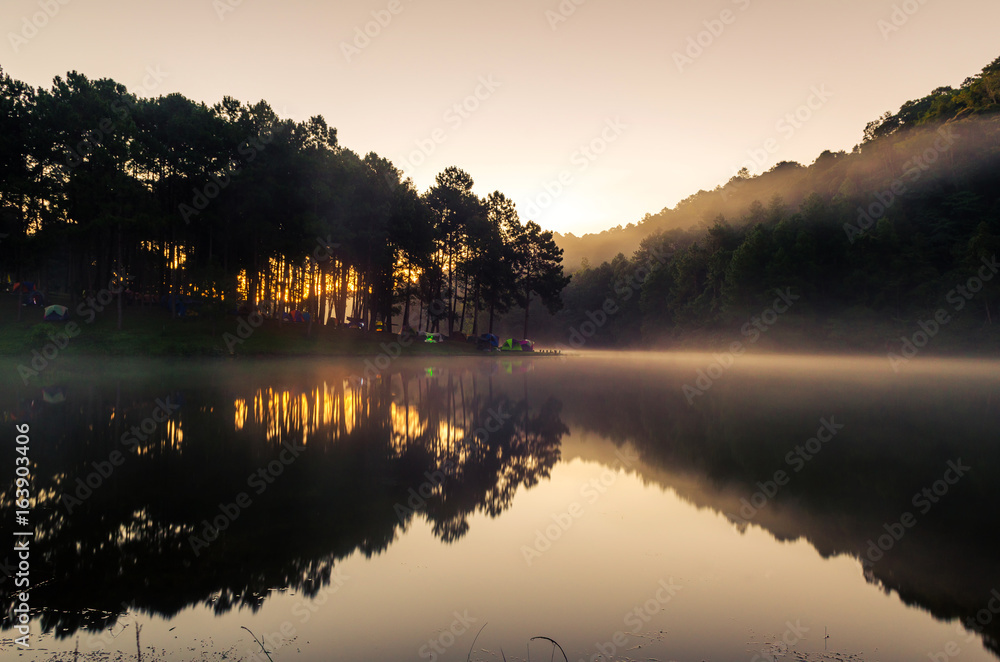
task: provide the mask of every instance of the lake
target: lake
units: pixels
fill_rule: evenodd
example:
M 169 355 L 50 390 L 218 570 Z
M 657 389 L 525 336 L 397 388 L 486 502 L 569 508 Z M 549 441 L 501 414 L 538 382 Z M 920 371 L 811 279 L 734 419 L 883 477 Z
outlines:
M 384 372 L 363 361 L 61 362 L 44 390 L 6 381 L 0 394 L 3 423 L 4 548 L 14 514 L 15 425 L 29 424 L 32 474 L 31 651 L 17 649 L 11 619 L 4 620 L 0 657 L 25 660 L 125 659 L 162 660 L 266 660 L 259 639 L 274 660 L 467 660 L 553 660 L 583 660 L 994 660 L 1000 657 L 1000 362 L 916 359 L 894 369 L 884 357 L 586 353 L 578 356 L 384 359 Z M 0 588 L 7 614 L 17 601 L 10 576 Z

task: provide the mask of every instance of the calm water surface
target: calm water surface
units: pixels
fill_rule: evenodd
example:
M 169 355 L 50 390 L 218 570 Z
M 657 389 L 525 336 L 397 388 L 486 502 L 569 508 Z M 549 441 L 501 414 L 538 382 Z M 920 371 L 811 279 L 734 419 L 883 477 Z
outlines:
M 245 625 L 277 660 L 456 660 L 551 660 L 553 638 L 571 660 L 945 660 L 995 660 L 1000 652 L 1000 439 L 1000 363 L 916 360 L 894 374 L 885 359 L 745 356 L 697 383 L 714 359 L 706 354 L 594 354 L 567 358 L 398 359 L 379 375 L 356 361 L 62 364 L 46 390 L 7 384 L 0 392 L 4 434 L 1 521 L 12 522 L 13 425 L 30 422 L 35 493 L 31 604 L 34 648 L 24 653 L 12 645 L 11 620 L 4 620 L 0 658 L 30 660 L 111 659 L 137 659 L 136 628 L 144 660 L 266 660 Z M 14 603 L 9 577 L 0 586 L 6 609 Z

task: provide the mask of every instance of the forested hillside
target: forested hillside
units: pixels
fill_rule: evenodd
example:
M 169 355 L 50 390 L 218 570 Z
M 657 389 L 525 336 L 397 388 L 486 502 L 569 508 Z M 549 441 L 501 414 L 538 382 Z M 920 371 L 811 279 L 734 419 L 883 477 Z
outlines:
M 631 227 L 582 238 L 555 237 L 530 221 L 522 222 L 512 201 L 499 192 L 478 198 L 470 175 L 456 167 L 446 169 L 427 192 L 419 193 L 390 161 L 372 152 L 362 157 L 338 143 L 336 131 L 319 116 L 302 123 L 278 117 L 265 102 L 245 104 L 228 97 L 212 108 L 174 94 L 146 100 L 110 80 L 92 80 L 74 72 L 38 90 L 0 74 L 0 273 L 8 287 L 31 280 L 51 298 L 72 303 L 85 293 L 103 289 L 125 290 L 130 301 L 157 301 L 177 317 L 176 300 L 208 312 L 247 306 L 274 318 L 298 309 L 322 320 L 405 323 L 442 332 L 480 333 L 494 327 L 502 334 L 581 346 L 669 343 L 707 337 L 757 339 L 797 333 L 808 341 L 871 349 L 897 345 L 940 311 L 956 337 L 991 337 L 1000 286 L 995 264 L 1000 237 L 1000 58 L 957 88 L 941 88 L 869 123 L 852 153 L 823 151 L 809 167 L 784 161 L 756 178 L 742 172 L 714 191 L 703 191 Z M 595 259 L 625 241 L 628 252 Z M 562 264 L 574 271 L 568 285 Z
M 773 305 L 777 289 L 795 295 L 791 313 L 778 324 L 816 336 L 866 336 L 867 349 L 881 349 L 920 329 L 914 325 L 941 309 L 970 331 L 991 326 L 999 313 L 995 257 L 1000 250 L 1000 68 L 1000 58 L 957 89 L 941 88 L 873 121 L 864 129 L 862 142 L 850 153 L 824 151 L 810 166 L 784 162 L 758 177 L 738 176 L 713 192 L 703 191 L 633 227 L 576 240 L 559 237 L 574 278 L 564 294 L 566 309 L 549 319 L 541 332 L 562 342 L 617 345 L 675 340 L 683 336 L 722 333 L 743 323 Z M 625 238 L 642 241 L 635 253 L 581 263 L 582 250 L 599 255 Z
M 767 204 L 777 194 L 787 208 L 796 209 L 813 192 L 830 197 L 852 195 L 872 183 L 865 171 L 872 167 L 861 156 L 872 156 L 872 150 L 864 151 L 862 147 L 876 137 L 889 136 L 901 129 L 992 113 L 996 111 L 1000 71 L 1000 57 L 978 75 L 968 78 L 959 89 L 940 87 L 922 99 L 906 102 L 896 114 L 888 112 L 863 129 L 863 143 L 855 147 L 852 153 L 824 151 L 809 168 L 793 162 L 781 162 L 762 175 L 751 177 L 743 170 L 725 185 L 710 191 L 700 191 L 679 202 L 672 208 L 665 208 L 640 220 L 596 233 L 580 236 L 555 233 L 557 243 L 565 250 L 565 263 L 572 272 L 578 269 L 585 258 L 591 265 L 612 260 L 620 251 L 627 255 L 637 248 L 641 240 L 653 233 L 673 229 L 686 229 L 710 225 L 721 215 L 730 219 L 738 219 L 748 214 L 754 200 Z M 847 156 L 851 157 L 836 170 L 828 171 L 835 160 Z
M 230 97 L 211 107 L 176 94 L 143 99 L 111 79 L 91 80 L 76 71 L 55 79 L 51 88 L 33 88 L 0 72 L 0 277 L 6 291 L 41 293 L 47 302 L 72 305 L 87 293 L 109 291 L 116 295 L 120 329 L 123 325 L 122 301 L 161 304 L 174 316 L 255 310 L 279 320 L 286 315 L 372 327 L 391 322 L 445 333 L 486 331 L 497 312 L 535 300 L 555 309 L 565 281 L 551 233 L 520 219 L 512 202 L 499 191 L 480 199 L 470 174 L 454 166 L 443 170 L 429 190 L 419 193 L 390 161 L 372 152 L 362 156 L 338 143 L 336 130 L 318 115 L 302 123 L 279 117 L 265 101 L 244 104 Z M 5 307 L 5 314 L 22 313 L 23 296 Z

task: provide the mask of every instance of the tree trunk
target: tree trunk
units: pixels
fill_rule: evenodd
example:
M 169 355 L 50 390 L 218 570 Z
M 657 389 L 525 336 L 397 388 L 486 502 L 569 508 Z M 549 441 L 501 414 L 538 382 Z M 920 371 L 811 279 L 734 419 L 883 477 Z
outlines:
M 447 320 L 448 335 L 450 336 L 452 332 L 452 327 L 454 319 L 455 300 L 453 264 L 451 245 L 449 235 L 448 270 L 449 275 L 448 278 L 448 322 Z
M 529 314 L 531 297 L 531 293 L 530 288 L 526 294 L 525 305 L 524 330 L 522 338 L 527 340 L 528 336 Z
M 480 285 L 477 280 L 473 315 L 472 337 L 478 337 L 478 319 L 480 299 Z
M 118 267 L 118 275 L 119 279 L 118 286 L 119 289 L 117 299 L 117 328 L 120 332 L 122 328 L 122 300 L 123 292 L 125 288 L 121 280 L 123 269 L 122 264 L 121 241 L 121 224 L 119 221 L 118 230 L 117 255 Z
M 176 320 L 177 314 L 176 272 L 177 250 L 176 242 L 172 242 L 170 252 L 172 256 L 170 260 L 169 269 L 170 267 L 170 288 L 171 318 Z
M 347 314 L 346 305 L 347 299 L 348 277 L 349 277 L 347 265 L 341 262 L 340 267 L 340 286 L 337 299 L 336 313 L 339 324 L 344 322 Z
M 402 328 L 409 325 L 410 304 L 411 294 L 411 287 L 410 272 L 408 269 L 406 278 L 405 297 L 404 307 L 400 332 Z

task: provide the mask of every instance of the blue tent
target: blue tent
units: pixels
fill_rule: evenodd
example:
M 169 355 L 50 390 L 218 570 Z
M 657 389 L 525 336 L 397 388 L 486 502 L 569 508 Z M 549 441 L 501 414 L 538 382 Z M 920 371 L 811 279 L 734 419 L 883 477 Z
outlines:
M 488 333 L 484 333 L 479 336 L 477 345 L 484 349 L 495 348 L 499 348 L 500 344 L 500 340 L 498 336 Z
M 44 306 L 45 302 L 45 298 L 43 294 L 36 289 L 33 282 L 22 281 L 14 284 L 12 291 L 22 296 L 23 305 L 30 306 Z
M 186 297 L 171 294 L 161 297 L 161 305 L 169 311 L 173 309 L 178 317 L 183 317 L 186 313 L 188 305 L 190 300 Z

